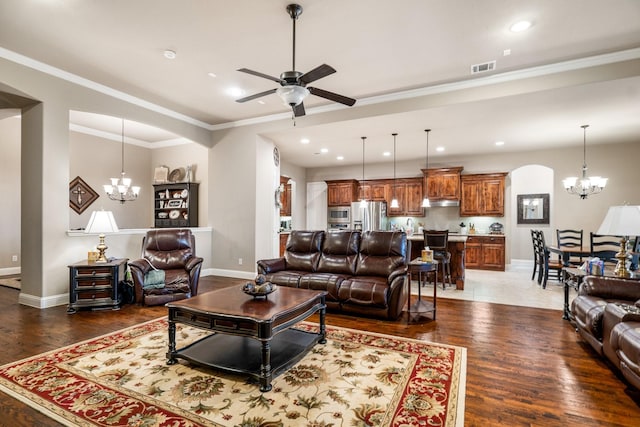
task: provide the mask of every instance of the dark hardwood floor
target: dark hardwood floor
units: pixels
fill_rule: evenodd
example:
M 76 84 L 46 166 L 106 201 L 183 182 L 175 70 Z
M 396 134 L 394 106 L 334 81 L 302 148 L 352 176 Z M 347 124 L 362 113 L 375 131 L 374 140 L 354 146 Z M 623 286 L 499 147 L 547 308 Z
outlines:
M 327 324 L 467 347 L 467 364 L 465 426 L 640 426 L 640 394 L 632 389 L 583 341 L 568 322 L 561 319 L 561 311 L 438 298 L 437 321 L 424 320 L 407 326 L 405 316 L 397 321 L 385 321 L 328 313 Z M 87 339 L 165 315 L 166 308 L 128 305 L 117 311 L 82 311 L 68 316 L 65 306 L 40 310 L 17 304 L 19 291 L 0 286 L 0 365 Z M 53 426 L 58 424 L 18 401 L 0 392 L 0 426 Z M 243 280 L 208 276 L 201 278 L 201 293 L 223 286 L 242 284 Z

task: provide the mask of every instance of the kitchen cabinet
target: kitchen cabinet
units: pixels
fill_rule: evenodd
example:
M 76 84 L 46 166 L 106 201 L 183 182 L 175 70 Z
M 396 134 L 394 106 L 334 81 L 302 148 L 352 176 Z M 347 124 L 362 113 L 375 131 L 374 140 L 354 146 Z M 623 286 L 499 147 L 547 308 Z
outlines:
M 467 237 L 466 246 L 466 268 L 486 270 L 505 271 L 505 239 L 504 235 L 474 236 L 471 235 Z
M 372 180 L 370 181 L 360 181 L 358 189 L 358 200 L 362 200 L 363 196 L 367 201 L 387 201 L 387 193 L 388 189 L 387 180 Z
M 424 190 L 431 201 L 460 201 L 460 182 L 462 167 L 454 167 L 452 168 L 422 169 L 424 180 Z
M 387 216 L 407 216 L 420 217 L 424 216 L 424 208 L 422 208 L 423 190 L 423 183 L 421 178 L 404 178 L 395 180 L 388 180 L 387 201 Z M 394 196 L 394 186 L 395 188 L 395 195 L 399 204 L 399 208 L 391 208 L 391 201 Z
M 327 185 L 327 196 L 328 206 L 349 206 L 352 202 L 357 201 L 358 185 L 358 180 L 334 180 L 332 181 L 326 181 Z
M 288 177 L 280 176 L 280 184 L 283 186 L 284 190 L 280 195 L 280 200 L 282 207 L 280 210 L 280 216 L 291 216 L 291 184 L 289 183 L 290 179 Z
M 155 228 L 162 228 L 198 227 L 198 183 L 184 182 L 186 183 L 159 184 L 153 185 L 154 189 L 154 208 Z
M 461 175 L 461 189 L 460 216 L 504 216 L 505 180 L 507 173 L 494 173 L 490 174 L 479 174 Z

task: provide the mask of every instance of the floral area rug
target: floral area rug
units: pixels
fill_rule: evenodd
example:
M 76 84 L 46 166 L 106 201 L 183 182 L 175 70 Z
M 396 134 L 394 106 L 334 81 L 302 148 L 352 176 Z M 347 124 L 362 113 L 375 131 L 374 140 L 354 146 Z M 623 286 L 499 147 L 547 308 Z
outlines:
M 20 290 L 21 288 L 21 280 L 18 276 L 17 278 L 13 277 L 0 277 L 0 286 L 3 286 L 11 288 Z
M 227 426 L 256 427 L 299 426 L 319 427 L 340 426 L 463 426 L 466 359 L 465 348 L 327 326 L 327 343 L 314 346 L 297 364 L 273 380 L 271 392 L 261 393 L 258 384 L 244 376 L 224 374 L 218 371 L 198 367 L 182 360 L 170 366 L 165 363 L 168 346 L 167 321 L 161 318 L 110 334 L 0 367 L 0 389 L 67 426 Z M 180 347 L 208 335 L 208 331 L 177 324 L 176 338 Z M 295 327 L 309 331 L 317 331 L 318 324 L 303 322 Z

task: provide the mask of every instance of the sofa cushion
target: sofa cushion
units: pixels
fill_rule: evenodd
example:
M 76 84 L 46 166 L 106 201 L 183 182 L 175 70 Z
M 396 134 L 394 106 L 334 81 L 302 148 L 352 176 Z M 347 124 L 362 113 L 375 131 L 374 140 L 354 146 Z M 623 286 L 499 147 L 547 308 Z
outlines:
M 329 301 L 338 301 L 338 290 L 344 280 L 351 276 L 343 275 L 338 275 L 329 273 L 318 272 L 314 273 L 309 273 L 304 275 L 300 278 L 299 285 L 300 288 L 315 290 L 322 290 L 327 291 L 326 300 Z
M 279 286 L 284 286 L 297 288 L 299 285 L 299 281 L 301 277 L 307 273 L 306 271 L 286 270 L 265 274 L 266 281 L 270 282 Z
M 293 230 L 288 239 L 284 256 L 287 270 L 295 270 L 312 272 L 317 270 L 324 235 L 324 231 L 311 231 Z
M 322 250 L 318 266 L 318 271 L 339 274 L 354 275 L 356 271 L 356 264 L 361 238 L 361 233 L 357 231 L 340 231 L 326 233 L 322 246 Z
M 388 277 L 398 268 L 406 265 L 407 243 L 405 232 L 396 231 L 392 232 L 376 231 L 367 231 L 362 234 L 362 238 L 356 268 L 356 275 L 361 276 L 379 276 Z
M 338 299 L 343 304 L 385 308 L 388 306 L 389 294 L 388 296 L 389 288 L 386 277 L 374 276 L 354 276 L 342 281 L 338 290 Z

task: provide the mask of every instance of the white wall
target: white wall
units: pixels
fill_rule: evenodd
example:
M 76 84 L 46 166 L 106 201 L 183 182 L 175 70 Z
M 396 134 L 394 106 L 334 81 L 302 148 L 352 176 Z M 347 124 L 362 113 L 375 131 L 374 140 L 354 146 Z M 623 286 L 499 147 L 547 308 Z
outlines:
M 21 154 L 20 150 L 21 122 L 19 109 L 7 113 L 7 117 L 0 119 L 0 194 L 2 194 L 4 214 L 0 223 L 0 235 L 2 239 L 0 246 L 0 274 L 18 274 L 20 270 L 21 254 L 20 250 L 21 206 Z M 13 254 L 18 256 L 17 262 L 12 261 Z M 11 117 L 10 114 L 18 114 L 18 117 Z
M 546 193 L 550 195 L 550 204 L 549 209 L 550 213 L 554 212 L 553 207 L 554 193 L 554 171 L 550 168 L 539 165 L 526 165 L 515 169 L 511 174 L 511 180 L 512 190 L 510 198 L 513 208 L 509 220 L 509 227 L 506 232 L 510 236 L 509 241 L 511 245 L 510 251 L 512 259 L 533 260 L 533 250 L 531 236 L 531 229 L 538 229 L 543 230 L 547 244 L 552 244 L 552 237 L 555 232 L 555 215 L 550 215 L 550 220 L 549 224 L 517 224 L 517 195 L 522 194 L 542 194 Z

